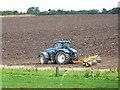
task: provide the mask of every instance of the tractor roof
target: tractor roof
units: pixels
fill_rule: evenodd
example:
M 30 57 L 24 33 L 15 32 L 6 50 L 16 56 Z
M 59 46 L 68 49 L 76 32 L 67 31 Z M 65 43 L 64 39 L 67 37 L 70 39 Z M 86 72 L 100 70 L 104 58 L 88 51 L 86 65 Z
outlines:
M 70 43 L 70 41 L 66 41 L 59 40 L 59 41 L 54 42 L 56 43 Z

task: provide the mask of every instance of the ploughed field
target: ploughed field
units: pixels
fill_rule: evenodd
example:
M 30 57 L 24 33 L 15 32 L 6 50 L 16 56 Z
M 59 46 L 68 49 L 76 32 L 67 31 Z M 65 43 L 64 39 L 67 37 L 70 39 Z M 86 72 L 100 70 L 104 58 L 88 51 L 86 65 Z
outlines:
M 96 54 L 100 55 L 102 59 L 102 63 L 98 65 L 95 66 L 100 67 L 117 67 L 118 59 L 117 60 L 118 48 L 118 16 L 116 15 L 52 15 L 46 16 L 48 15 L 44 16 L 39 16 L 19 17 L 3 17 L 2 20 L 2 63 L 6 65 L 14 65 L 19 64 L 21 65 L 26 64 L 24 65 L 31 64 L 37 62 L 37 60 L 34 56 L 35 53 L 40 52 L 47 48 L 52 47 L 53 47 L 54 41 L 63 39 L 71 41 L 71 46 L 77 50 L 79 55 L 79 59 L 84 56 L 92 55 Z M 71 64 L 68 66 L 82 66 L 80 65 L 75 65 Z M 80 54 L 84 54 L 81 57 Z M 69 65 L 64 65 L 67 66 Z

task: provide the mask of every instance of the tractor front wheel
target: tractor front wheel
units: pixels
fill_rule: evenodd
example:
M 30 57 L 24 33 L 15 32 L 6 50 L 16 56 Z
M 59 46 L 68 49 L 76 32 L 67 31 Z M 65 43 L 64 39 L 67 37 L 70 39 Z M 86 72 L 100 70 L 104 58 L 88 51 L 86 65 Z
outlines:
M 38 58 L 39 58 L 39 62 L 42 64 L 47 64 L 48 63 L 48 59 L 45 58 L 44 54 L 41 53 Z
M 68 54 L 64 52 L 61 51 L 57 53 L 55 57 L 56 62 L 59 64 L 66 64 L 70 62 L 70 58 L 69 54 Z

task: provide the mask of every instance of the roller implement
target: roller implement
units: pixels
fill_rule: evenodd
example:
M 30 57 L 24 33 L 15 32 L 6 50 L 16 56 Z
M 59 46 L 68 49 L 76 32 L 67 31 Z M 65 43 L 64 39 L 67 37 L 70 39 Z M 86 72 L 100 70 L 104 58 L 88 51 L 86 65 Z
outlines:
M 92 56 L 91 56 L 84 58 L 81 59 L 82 65 L 87 67 L 97 64 L 97 63 L 101 63 L 101 59 L 100 56 L 96 55 Z
M 83 58 L 79 61 L 73 61 L 74 64 L 79 64 L 80 63 L 84 66 L 89 67 L 98 63 L 101 63 L 101 59 L 102 60 L 100 56 L 96 55 L 92 56 L 90 56 Z

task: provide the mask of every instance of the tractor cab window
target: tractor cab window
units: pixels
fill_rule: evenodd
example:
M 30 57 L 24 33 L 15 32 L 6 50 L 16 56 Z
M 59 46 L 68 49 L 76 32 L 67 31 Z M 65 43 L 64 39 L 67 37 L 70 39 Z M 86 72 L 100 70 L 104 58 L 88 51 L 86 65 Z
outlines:
M 70 48 L 70 43 L 64 43 L 63 46 L 65 48 Z
M 60 43 L 55 43 L 54 47 L 57 49 L 61 49 L 62 48 L 62 44 Z

